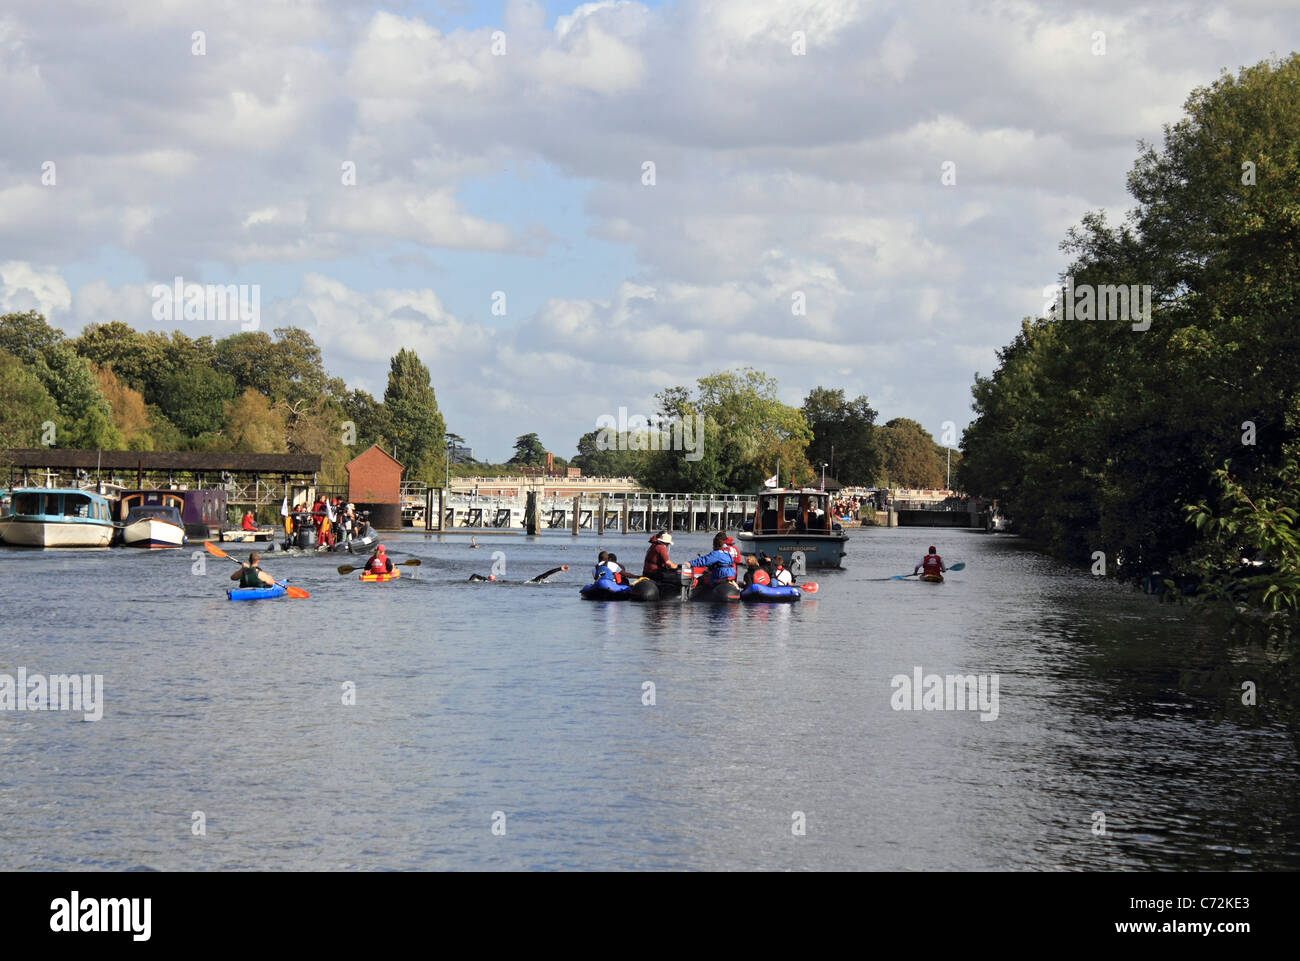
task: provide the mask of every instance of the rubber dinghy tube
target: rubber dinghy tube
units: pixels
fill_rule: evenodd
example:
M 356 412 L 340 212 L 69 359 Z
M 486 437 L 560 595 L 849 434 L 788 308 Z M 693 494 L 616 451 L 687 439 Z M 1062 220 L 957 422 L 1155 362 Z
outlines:
M 660 586 L 652 579 L 647 577 L 640 577 L 630 585 L 630 600 L 642 602 L 658 602 L 661 598 Z
M 723 581 L 713 585 L 700 585 L 691 595 L 691 600 L 696 601 L 723 603 L 729 603 L 739 601 L 741 593 L 734 581 Z
M 581 589 L 580 593 L 584 600 L 628 600 L 632 591 L 629 585 L 617 583 L 611 578 L 601 578 Z
M 802 593 L 800 589 L 793 586 L 763 585 L 755 583 L 744 589 L 740 594 L 740 600 L 747 603 L 795 603 L 800 601 Z

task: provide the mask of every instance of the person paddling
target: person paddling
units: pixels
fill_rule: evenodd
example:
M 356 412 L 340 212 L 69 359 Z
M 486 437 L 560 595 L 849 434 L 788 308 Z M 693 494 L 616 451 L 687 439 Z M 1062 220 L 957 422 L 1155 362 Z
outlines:
M 928 549 L 928 553 L 914 569 L 913 574 L 920 573 L 937 576 L 948 570 L 938 554 L 935 546 L 931 545 Z
M 374 552 L 367 560 L 363 566 L 364 572 L 372 574 L 392 573 L 394 566 L 392 560 L 387 556 L 385 546 L 381 544 L 376 547 Z
M 255 551 L 250 553 L 248 561 L 241 563 L 240 569 L 231 574 L 231 581 L 238 580 L 240 588 L 253 588 L 267 586 L 273 586 L 277 583 L 271 575 L 259 568 L 260 554 Z

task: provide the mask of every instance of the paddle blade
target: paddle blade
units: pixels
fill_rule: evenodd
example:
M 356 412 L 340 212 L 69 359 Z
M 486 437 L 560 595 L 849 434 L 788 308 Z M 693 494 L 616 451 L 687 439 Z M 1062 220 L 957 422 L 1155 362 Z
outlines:
M 207 551 L 215 556 L 228 559 L 232 559 L 229 555 L 217 547 L 210 541 L 205 541 L 204 546 Z
M 889 579 L 899 580 L 908 579 L 917 575 L 915 574 L 909 574 L 907 575 L 896 575 Z
M 963 570 L 966 566 L 965 562 L 960 562 L 955 564 L 948 568 L 949 571 L 959 571 Z
M 358 569 L 353 566 L 349 565 L 339 565 L 336 571 L 341 575 L 346 575 Z
M 422 562 L 419 558 L 411 558 L 404 562 L 401 562 L 401 566 L 411 566 L 416 567 L 421 566 Z
M 297 587 L 291 586 L 287 586 L 287 596 L 291 598 L 300 599 L 306 599 L 310 597 L 310 595 L 307 591 Z
M 809 582 L 797 585 L 804 593 L 811 594 L 817 593 L 819 589 L 819 584 L 815 582 Z

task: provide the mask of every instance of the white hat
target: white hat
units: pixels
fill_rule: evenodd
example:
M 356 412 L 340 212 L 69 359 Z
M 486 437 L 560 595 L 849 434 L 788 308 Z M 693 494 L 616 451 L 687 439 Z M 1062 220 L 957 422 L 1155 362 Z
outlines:
M 664 544 L 671 545 L 673 541 L 671 533 L 664 533 L 659 536 L 659 540 Z

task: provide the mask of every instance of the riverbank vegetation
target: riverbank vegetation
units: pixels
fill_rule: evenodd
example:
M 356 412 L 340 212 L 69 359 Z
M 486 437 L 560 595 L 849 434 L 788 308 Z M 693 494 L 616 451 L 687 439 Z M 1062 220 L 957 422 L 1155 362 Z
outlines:
M 1268 622 L 1294 637 L 1294 616 L 1300 604 L 1300 543 L 1295 534 L 1300 430 L 1300 54 L 1260 63 L 1191 93 L 1182 119 L 1165 129 L 1162 146 L 1142 145 L 1127 182 L 1136 204 L 1122 225 L 1111 225 L 1101 213 L 1088 213 L 1061 245 L 1073 257 L 1063 280 L 1073 291 L 1098 291 L 1097 305 L 1119 287 L 1150 290 L 1150 317 L 1116 316 L 1101 310 L 1076 311 L 1062 299 L 1036 319 L 1027 318 L 990 376 L 977 376 L 973 391 L 976 417 L 964 434 L 961 482 L 969 493 L 997 498 L 1021 531 L 1057 556 L 1151 585 L 1175 592 L 1195 592 L 1270 615 Z
M 546 468 L 548 451 L 537 433 L 521 434 L 506 464 L 489 464 L 464 455 L 464 438 L 448 433 L 427 368 L 413 351 L 401 349 L 391 358 L 387 387 L 382 399 L 350 386 L 324 369 L 320 350 L 306 331 L 292 327 L 240 333 L 218 339 L 136 330 L 121 321 L 89 324 L 78 337 L 68 338 L 34 311 L 0 316 L 0 449 L 45 446 L 77 449 L 183 450 L 322 454 L 322 481 L 342 484 L 346 461 L 374 442 L 398 455 L 409 479 L 437 485 L 445 477 L 520 475 Z M 629 425 L 593 429 L 578 440 L 575 458 L 551 457 L 551 470 L 562 471 L 571 464 L 588 475 L 632 477 L 655 490 L 749 492 L 780 469 L 782 482 L 813 483 L 822 472 L 846 485 L 939 488 L 945 483 L 945 452 L 917 422 L 901 417 L 879 427 L 866 397 L 847 398 L 842 390 L 815 387 L 798 408 L 779 401 L 776 379 L 748 367 L 700 377 L 694 388 L 668 387 L 658 395 L 659 408 Z

